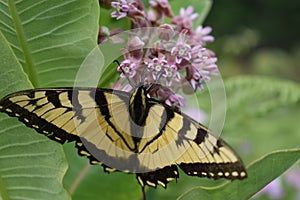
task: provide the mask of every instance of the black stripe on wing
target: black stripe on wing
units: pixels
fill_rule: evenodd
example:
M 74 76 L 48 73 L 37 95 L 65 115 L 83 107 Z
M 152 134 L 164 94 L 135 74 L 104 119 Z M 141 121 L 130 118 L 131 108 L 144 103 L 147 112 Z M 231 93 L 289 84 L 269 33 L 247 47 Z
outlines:
M 127 136 L 131 134 L 132 133 L 125 133 L 124 135 L 124 131 L 121 129 L 125 127 L 117 127 L 114 121 L 115 120 L 113 115 L 112 110 L 110 110 L 108 105 L 111 105 L 111 103 L 107 101 L 111 101 L 114 96 L 113 95 L 117 96 L 122 102 L 123 103 L 125 107 L 123 107 L 122 111 L 124 112 L 128 112 L 129 96 L 127 95 L 123 95 L 126 93 L 119 94 L 115 91 L 108 97 L 107 93 L 97 91 L 95 95 L 95 102 L 98 106 L 102 115 L 103 115 L 106 122 L 110 127 L 114 133 L 118 135 L 118 136 L 123 142 L 129 150 L 134 151 L 135 151 L 137 147 L 137 143 L 134 142 L 134 143 L 130 145 L 132 142 L 133 137 L 130 137 L 130 140 L 126 140 L 125 136 Z M 116 142 L 110 137 L 110 135 L 109 131 L 106 135 L 112 142 Z M 129 121 L 131 119 L 124 119 L 123 117 L 123 120 L 127 120 Z M 112 108 L 117 105 L 112 105 Z
M 239 179 L 243 179 L 247 177 L 247 173 L 243 163 L 239 156 L 235 152 L 227 143 L 220 138 L 216 137 L 200 124 L 192 120 L 191 120 L 194 125 L 198 128 L 196 138 L 192 142 L 197 143 L 191 148 L 187 149 L 186 153 L 181 157 L 190 157 L 183 159 L 179 159 L 178 165 L 187 175 L 192 176 L 205 177 L 214 179 L 225 178 L 231 180 Z M 196 153 L 198 155 L 195 158 Z
M 117 171 L 117 169 L 113 168 L 110 167 L 106 165 L 102 162 L 100 161 L 92 155 L 82 142 L 84 139 L 82 138 L 78 141 L 76 141 L 76 145 L 74 146 L 78 149 L 78 153 L 80 156 L 84 156 L 88 158 L 91 165 L 100 165 L 102 166 L 104 171 L 106 172 L 110 172 Z M 85 144 L 87 143 L 85 140 Z M 90 147 L 89 149 L 91 150 Z
M 170 165 L 172 166 L 167 166 L 163 168 L 152 172 L 142 173 L 137 173 L 136 177 L 141 186 L 144 187 L 147 185 L 155 188 L 159 184 L 166 188 L 169 181 L 176 180 L 180 177 L 179 176 L 178 170 L 176 165 Z
M 159 132 L 145 144 L 144 145 L 139 151 L 139 153 L 141 153 L 153 143 L 157 142 L 158 139 L 164 134 L 166 134 L 166 128 L 168 127 L 168 123 L 175 117 L 174 112 L 169 109 L 165 109 L 166 113 L 166 120 L 161 120 L 161 123 L 159 125 Z M 152 103 L 150 104 L 152 105 L 148 107 L 150 107 L 156 104 Z M 161 116 L 156 116 L 161 118 L 163 117 Z

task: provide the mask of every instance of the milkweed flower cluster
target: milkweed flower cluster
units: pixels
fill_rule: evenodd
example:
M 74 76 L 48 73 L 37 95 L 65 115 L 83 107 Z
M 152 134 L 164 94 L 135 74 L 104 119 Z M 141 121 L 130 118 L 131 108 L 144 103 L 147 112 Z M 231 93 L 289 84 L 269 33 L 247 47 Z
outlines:
M 148 11 L 141 1 L 125 0 L 111 1 L 111 5 L 114 9 L 110 16 L 119 20 L 126 17 L 130 19 L 132 28 L 157 27 L 156 37 L 159 39 L 149 47 L 151 40 L 150 33 L 146 31 L 139 35 L 134 35 L 127 41 L 126 46 L 123 50 L 124 61 L 123 59 L 117 69 L 121 74 L 119 80 L 128 79 L 134 83 L 142 82 L 146 85 L 151 85 L 150 95 L 156 97 L 160 100 L 172 106 L 179 108 L 183 107 L 187 100 L 179 94 L 180 89 L 185 94 L 192 93 L 199 89 L 203 90 L 203 84 L 211 80 L 211 76 L 217 75 L 217 59 L 213 51 L 205 48 L 206 44 L 214 41 L 214 37 L 210 35 L 212 28 L 199 26 L 194 28 L 193 24 L 199 16 L 194 10 L 192 6 L 186 8 L 181 8 L 178 15 L 174 15 L 168 0 L 149 0 L 150 7 Z M 99 44 L 107 38 L 123 31 L 119 29 L 109 30 L 105 27 L 101 27 L 99 34 Z M 128 88 L 128 85 L 121 88 L 118 81 L 113 87 L 120 89 Z

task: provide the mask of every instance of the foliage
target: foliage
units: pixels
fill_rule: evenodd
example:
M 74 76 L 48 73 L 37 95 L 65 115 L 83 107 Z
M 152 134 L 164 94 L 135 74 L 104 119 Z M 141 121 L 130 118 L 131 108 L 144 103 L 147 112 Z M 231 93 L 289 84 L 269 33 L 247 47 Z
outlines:
M 299 143 L 299 122 L 299 103 L 300 95 L 299 84 L 290 81 L 256 76 L 229 78 L 225 82 L 228 99 L 228 114 L 223 137 L 239 151 L 247 163 L 257 159 L 248 167 L 249 179 L 231 183 L 193 178 L 182 175 L 177 183 L 171 182 L 167 191 L 161 188 L 148 190 L 147 194 L 150 199 L 172 198 L 189 199 L 198 196 L 214 197 L 216 199 L 244 199 L 248 198 L 295 163 L 300 157 L 300 149 L 294 149 Z M 33 87 L 43 87 L 72 86 L 78 68 L 88 54 L 97 43 L 99 11 L 98 6 L 98 1 L 61 0 L 32 2 L 26 1 L 0 0 L 0 7 L 0 69 L 1 97 L 12 92 Z M 87 159 L 78 157 L 73 144 L 66 144 L 64 148 L 70 168 L 66 174 L 66 159 L 60 145 L 40 135 L 29 129 L 14 119 L 8 118 L 5 114 L 0 114 L 0 188 L 1 196 L 3 200 L 24 198 L 33 199 L 106 199 L 137 199 L 141 197 L 141 192 L 134 175 L 129 175 L 122 173 L 104 174 L 100 166 L 93 166 L 89 167 Z M 209 9 L 210 1 L 203 1 L 202 7 L 195 2 L 199 8 L 198 12 Z M 286 149 L 269 154 L 257 160 L 258 157 L 268 152 L 279 149 Z M 177 8 L 181 4 L 176 1 L 172 1 L 172 5 Z M 117 22 L 124 27 L 129 25 L 125 23 Z M 101 21 L 109 22 L 104 16 Z M 204 14 L 199 22 L 205 18 Z

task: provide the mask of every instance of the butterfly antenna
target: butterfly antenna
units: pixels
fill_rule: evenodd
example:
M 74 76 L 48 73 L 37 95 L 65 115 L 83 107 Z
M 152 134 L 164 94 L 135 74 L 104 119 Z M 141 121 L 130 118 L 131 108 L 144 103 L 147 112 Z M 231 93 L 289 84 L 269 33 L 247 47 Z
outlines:
M 120 62 L 117 60 L 112 61 L 115 63 L 117 63 L 118 66 L 120 66 Z
M 132 80 L 128 77 L 127 73 L 122 69 L 124 68 L 120 68 L 120 69 L 125 76 L 128 81 L 128 82 L 132 88 L 135 88 L 136 84 L 132 82 Z M 114 62 L 118 64 L 119 67 L 120 65 L 120 64 L 118 60 L 114 60 Z

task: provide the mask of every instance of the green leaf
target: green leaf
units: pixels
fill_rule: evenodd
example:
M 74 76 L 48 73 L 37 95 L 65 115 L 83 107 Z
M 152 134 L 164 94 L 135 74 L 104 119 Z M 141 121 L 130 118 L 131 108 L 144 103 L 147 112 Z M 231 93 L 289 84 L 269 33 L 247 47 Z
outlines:
M 69 195 L 62 185 L 62 180 L 67 168 L 67 166 L 61 146 L 43 136 L 38 134 L 33 130 L 27 128 L 15 118 L 9 117 L 3 113 L 0 113 L 0 192 L 3 200 L 14 199 L 70 199 Z M 18 61 L 8 43 L 0 31 L 0 86 L 1 84 L 0 93 L 1 97 L 14 91 L 32 87 L 32 86 Z
M 288 105 L 300 102 L 300 84 L 287 80 L 275 78 L 254 76 L 237 76 L 239 77 L 232 78 L 226 81 L 226 88 L 228 99 L 228 107 L 227 107 L 229 111 L 234 111 L 238 110 L 242 107 L 246 107 L 247 114 L 257 115 L 261 115 L 273 109 L 277 109 L 281 106 Z
M 88 53 L 97 45 L 98 23 L 98 16 L 99 10 L 98 5 L 98 1 L 62 0 L 56 0 L 48 1 L 44 0 L 32 2 L 33 1 L 26 1 L 0 0 L 0 28 L 10 45 L 34 87 L 72 86 L 78 68 Z
M 0 96 L 2 97 L 10 93 L 11 92 L 20 90 L 28 88 L 33 88 L 22 68 L 15 55 L 10 47 L 8 42 L 3 35 L 1 31 L 0 33 L 0 55 L 1 53 L 0 60 Z
M 227 111 L 230 115 L 233 111 L 235 115 L 241 113 L 253 116 L 261 116 L 271 111 L 271 110 L 275 110 L 281 107 L 295 104 L 300 102 L 300 84 L 289 80 L 263 76 L 250 76 L 240 75 L 232 78 L 226 79 L 224 82 L 226 91 L 227 103 Z M 208 110 L 210 98 L 209 91 L 206 89 L 198 95 L 199 101 L 200 103 L 204 99 L 205 101 L 203 105 L 204 109 Z M 235 112 L 238 110 L 242 110 L 244 112 Z
M 194 188 L 182 195 L 179 199 L 195 199 L 198 197 L 205 199 L 220 199 L 237 200 L 248 199 L 262 188 L 273 180 L 280 175 L 290 167 L 300 158 L 300 150 L 298 147 L 297 149 L 285 150 L 274 152 L 269 154 L 255 162 L 248 167 L 248 178 L 242 181 L 238 181 L 228 182 L 221 186 L 213 188 L 208 188 L 202 187 Z
M 3 41 L 0 45 L 1 53 L 0 62 L 1 98 L 7 94 L 24 89 L 37 87 L 72 86 L 78 69 L 86 56 L 97 45 L 98 23 L 99 12 L 98 1 L 62 0 L 32 2 L 28 1 L 8 1 L 0 0 L 0 29 L 4 36 Z M 21 197 L 29 199 L 69 199 L 70 197 L 63 187 L 62 178 L 66 171 L 66 161 L 61 145 L 35 132 L 13 118 L 9 118 L 1 113 L 0 118 L 1 136 L 0 145 L 1 153 L 0 157 L 1 193 L 3 199 L 11 199 L 11 195 L 15 198 Z M 77 163 L 69 163 L 74 167 Z

